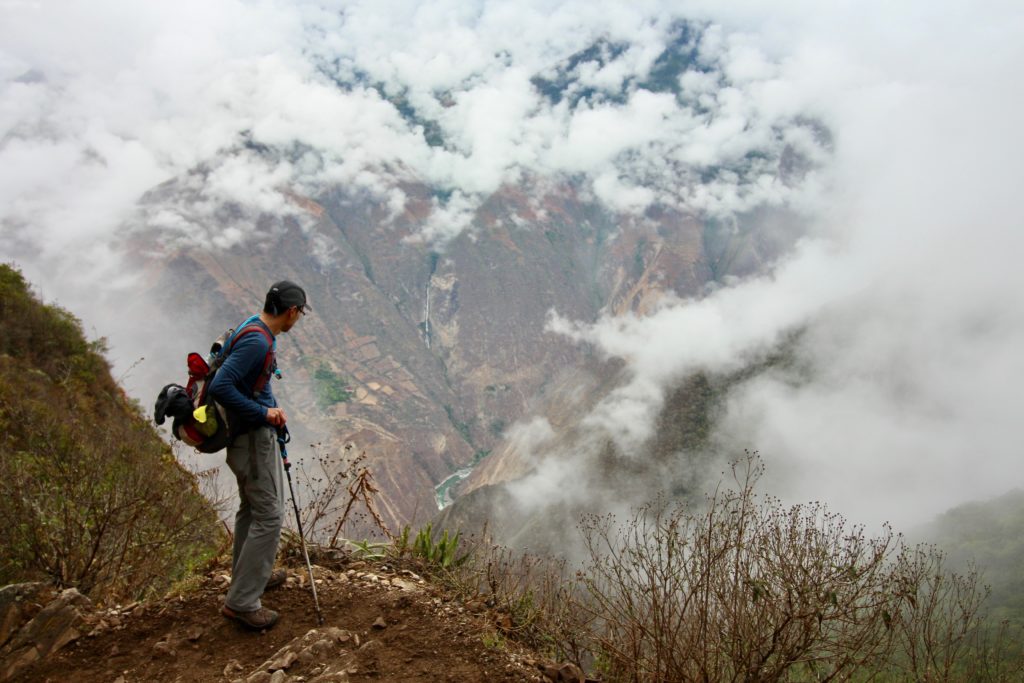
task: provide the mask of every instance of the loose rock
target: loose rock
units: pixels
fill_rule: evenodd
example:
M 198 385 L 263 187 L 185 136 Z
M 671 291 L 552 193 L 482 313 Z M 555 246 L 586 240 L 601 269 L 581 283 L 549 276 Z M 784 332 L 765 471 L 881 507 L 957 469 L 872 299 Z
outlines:
M 225 678 L 229 678 L 235 674 L 241 673 L 245 669 L 237 659 L 230 659 L 223 669 L 223 674 Z
M 3 587 L 0 591 L 0 647 L 6 644 L 25 623 L 37 614 L 44 604 L 52 598 L 53 589 L 43 582 L 31 582 L 10 585 Z
M 20 628 L 17 632 L 0 651 L 0 680 L 7 680 L 29 665 L 58 651 L 69 643 L 80 638 L 87 624 L 85 615 L 92 607 L 91 601 L 73 588 L 68 588 L 48 604 L 30 621 Z
M 291 666 L 298 660 L 298 654 L 293 650 L 288 650 L 276 658 L 274 660 L 267 668 L 271 672 L 288 669 Z

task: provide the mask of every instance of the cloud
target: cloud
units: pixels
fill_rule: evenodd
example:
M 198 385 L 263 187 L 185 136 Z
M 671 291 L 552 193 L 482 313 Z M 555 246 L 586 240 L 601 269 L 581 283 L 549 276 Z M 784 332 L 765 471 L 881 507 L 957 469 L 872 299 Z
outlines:
M 5 185 L 0 221 L 7 233 L 31 222 L 39 245 L 87 240 L 91 230 L 108 233 L 130 217 L 146 189 L 207 166 L 206 216 L 218 201 L 241 207 L 243 215 L 288 214 L 289 204 L 276 188 L 289 187 L 313 196 L 323 188 L 341 185 L 379 197 L 394 217 L 402 212 L 400 183 L 421 182 L 458 199 L 426 224 L 422 237 L 444 241 L 472 226 L 470 203 L 524 177 L 580 176 L 612 211 L 637 213 L 656 201 L 720 215 L 790 200 L 794 190 L 771 185 L 772 165 L 790 139 L 775 129 L 795 131 L 780 110 L 765 118 L 758 113 L 759 92 L 781 68 L 752 42 L 715 25 L 693 28 L 689 40 L 700 49 L 700 69 L 686 71 L 677 87 L 670 76 L 659 93 L 636 86 L 679 37 L 678 15 L 657 2 L 628 7 L 617 2 L 546 4 L 425 2 L 349 3 L 342 7 L 272 1 L 258 4 L 185 2 L 173 9 L 137 7 L 128 12 L 108 1 L 89 7 L 22 4 L 4 5 L 0 70 L 2 88 L 0 166 L 20 169 Z M 213 241 L 198 227 L 204 217 L 196 214 L 162 224 L 180 228 L 177 237 L 226 247 L 258 234 L 238 221 Z M 580 91 L 575 104 L 548 101 L 535 80 L 575 61 L 565 92 Z M 700 182 L 694 169 L 713 167 L 713 182 Z M 606 46 L 595 59 L 578 58 L 597 43 Z M 800 153 L 813 155 L 814 138 L 804 138 Z M 762 169 L 744 156 L 759 149 Z M 163 218 L 182 210 L 169 205 Z
M 1024 99 L 1013 74 L 1024 50 L 1011 34 L 1024 20 L 1021 11 L 994 3 L 968 21 L 955 12 L 946 20 L 929 16 L 930 35 L 911 30 L 906 54 L 894 49 L 903 34 L 887 26 L 885 40 L 873 47 L 839 20 L 824 27 L 819 16 L 782 66 L 791 88 L 823 82 L 820 67 L 809 55 L 814 46 L 836 38 L 823 54 L 832 74 L 824 92 L 800 94 L 835 133 L 833 156 L 827 166 L 828 182 L 807 209 L 821 238 L 805 242 L 769 274 L 720 289 L 699 300 L 669 300 L 646 318 L 605 319 L 588 326 L 552 318 L 552 328 L 624 360 L 632 380 L 611 394 L 587 420 L 630 452 L 637 452 L 650 434 L 666 391 L 691 370 L 731 371 L 757 358 L 795 330 L 798 373 L 777 369 L 754 378 L 733 391 L 717 437 L 727 450 L 753 445 L 767 456 L 773 488 L 794 500 L 826 499 L 856 520 L 912 525 L 964 500 L 995 495 L 1020 484 L 1024 469 L 1018 458 L 1019 382 L 1024 360 L 1024 276 L 1017 262 L 1024 242 L 1015 204 Z
M 374 196 L 396 217 L 404 211 L 404 182 L 423 183 L 439 197 L 419 237 L 437 243 L 477 228 L 475 210 L 491 191 L 529 177 L 543 183 L 571 177 L 612 211 L 635 214 L 654 204 L 723 220 L 767 205 L 795 209 L 814 227 L 814 237 L 769 274 L 691 301 L 668 300 L 646 319 L 603 320 L 590 328 L 555 319 L 552 326 L 627 360 L 634 379 L 592 417 L 625 443 L 642 442 L 667 384 L 693 368 L 736 368 L 796 327 L 805 330 L 800 353 L 817 370 L 817 382 L 795 387 L 790 378 L 765 376 L 733 395 L 728 424 L 798 472 L 792 493 L 841 495 L 842 482 L 896 481 L 908 472 L 929 472 L 904 499 L 926 511 L 995 489 L 1022 473 L 1012 459 L 1015 353 L 1022 346 L 1017 201 L 1024 91 L 1018 86 L 1024 11 L 1008 2 L 829 5 L 793 0 L 767 5 L 738 0 L 547 2 L 252 2 L 187 0 L 167 6 L 99 0 L 89 3 L 0 3 L 0 256 L 18 260 L 47 296 L 100 321 L 96 282 L 131 283 L 119 262 L 119 240 L 142 219 L 176 239 L 231 247 L 281 223 L 256 219 L 295 212 L 286 195 L 342 186 Z M 850 502 L 872 511 L 910 507 L 886 498 Z M 153 189 L 168 180 L 186 191 L 177 201 Z
M 474 197 L 465 195 L 460 192 L 456 192 L 443 201 L 435 197 L 432 202 L 432 210 L 420 232 L 409 239 L 442 243 L 462 233 L 472 224 L 475 212 L 479 204 L 479 199 Z
M 771 274 L 744 282 L 740 285 L 718 289 L 705 298 L 686 300 L 665 296 L 654 311 L 647 315 L 606 316 L 594 324 L 575 323 L 554 314 L 549 318 L 549 330 L 592 345 L 609 356 L 625 359 L 632 380 L 612 393 L 587 419 L 589 426 L 607 431 L 625 453 L 637 453 L 645 441 L 653 436 L 654 422 L 666 391 L 690 373 L 699 371 L 732 372 L 760 359 L 775 348 L 780 341 L 834 301 L 860 286 L 854 273 L 844 272 L 840 255 L 820 241 L 804 241 L 793 256 Z

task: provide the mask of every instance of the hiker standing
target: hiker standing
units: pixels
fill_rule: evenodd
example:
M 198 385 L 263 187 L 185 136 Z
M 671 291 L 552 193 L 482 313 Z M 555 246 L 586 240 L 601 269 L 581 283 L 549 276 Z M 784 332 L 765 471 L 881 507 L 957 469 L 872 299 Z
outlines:
M 222 611 L 223 615 L 253 629 L 271 628 L 278 619 L 278 613 L 262 606 L 260 598 L 264 590 L 284 582 L 284 572 L 273 569 L 284 516 L 284 496 L 282 465 L 277 448 L 276 430 L 286 424 L 286 413 L 277 405 L 269 380 L 276 369 L 276 336 L 291 329 L 309 309 L 304 290 L 295 283 L 286 280 L 274 284 L 267 293 L 262 313 L 247 320 L 238 328 L 233 348 L 214 378 L 209 390 L 214 399 L 231 414 L 236 436 L 227 449 L 227 462 L 237 480 L 240 503 L 235 517 L 232 580 Z

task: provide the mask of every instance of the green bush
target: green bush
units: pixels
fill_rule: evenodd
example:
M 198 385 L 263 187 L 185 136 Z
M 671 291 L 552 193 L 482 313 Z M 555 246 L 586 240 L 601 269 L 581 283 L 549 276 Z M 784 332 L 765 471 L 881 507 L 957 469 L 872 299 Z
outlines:
M 430 568 L 447 570 L 461 565 L 467 558 L 466 554 L 461 555 L 457 552 L 462 532 L 457 532 L 454 536 L 450 536 L 447 528 L 435 541 L 431 523 L 429 523 L 418 532 L 410 545 L 410 529 L 407 525 L 393 544 L 395 551 L 399 556 L 409 553 L 415 558 L 423 560 Z
M 347 386 L 347 382 L 342 376 L 335 373 L 326 365 L 322 365 L 314 372 L 315 388 L 318 403 L 322 409 L 339 403 L 352 401 L 352 394 Z

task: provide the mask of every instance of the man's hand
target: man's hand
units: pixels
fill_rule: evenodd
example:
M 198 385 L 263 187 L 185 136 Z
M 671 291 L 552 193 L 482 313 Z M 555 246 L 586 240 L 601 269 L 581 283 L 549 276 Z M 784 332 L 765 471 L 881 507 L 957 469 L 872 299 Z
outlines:
M 267 423 L 273 426 L 278 427 L 285 426 L 287 418 L 283 410 L 279 408 L 268 408 L 266 418 Z

